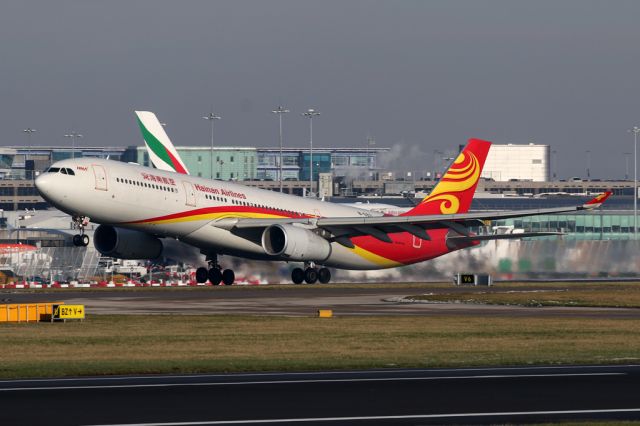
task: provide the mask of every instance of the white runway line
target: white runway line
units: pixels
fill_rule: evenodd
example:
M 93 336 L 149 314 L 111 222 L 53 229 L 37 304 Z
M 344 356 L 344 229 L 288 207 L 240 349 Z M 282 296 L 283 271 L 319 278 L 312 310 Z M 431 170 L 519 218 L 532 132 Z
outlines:
M 229 378 L 240 377 L 298 376 L 337 375 L 387 374 L 422 373 L 465 372 L 491 372 L 557 370 L 590 369 L 617 369 L 640 368 L 640 364 L 621 364 L 617 365 L 586 365 L 550 366 L 508 367 L 462 368 L 401 369 L 358 370 L 293 372 L 236 373 L 163 375 L 129 376 L 97 377 L 55 378 L 0 380 L 0 386 L 9 383 L 36 383 L 78 381 L 104 381 L 127 380 L 160 380 L 190 378 L 216 378 L 225 377 Z
M 625 373 L 575 373 L 541 374 L 495 375 L 453 376 L 429 377 L 405 377 L 346 379 L 276 380 L 265 381 L 215 382 L 177 383 L 159 383 L 110 385 L 57 386 L 6 388 L 0 388 L 0 392 L 40 391 L 47 390 L 75 390 L 108 389 L 151 388 L 188 387 L 221 386 L 276 385 L 337 383 L 380 382 L 428 381 L 451 380 L 472 380 L 538 378 L 577 377 L 610 376 L 623 376 L 628 375 Z
M 587 414 L 602 414 L 631 413 L 640 412 L 640 408 L 631 408 L 627 409 L 576 410 L 542 411 L 500 412 L 468 413 L 440 414 L 410 415 L 339 417 L 313 418 L 269 419 L 245 420 L 219 421 L 170 422 L 162 423 L 146 423 L 92 425 L 95 426 L 180 426 L 213 425 L 256 424 L 289 423 L 335 422 L 354 421 L 406 420 L 417 419 L 436 419 L 457 418 L 480 417 L 498 417 L 521 416 L 552 415 Z

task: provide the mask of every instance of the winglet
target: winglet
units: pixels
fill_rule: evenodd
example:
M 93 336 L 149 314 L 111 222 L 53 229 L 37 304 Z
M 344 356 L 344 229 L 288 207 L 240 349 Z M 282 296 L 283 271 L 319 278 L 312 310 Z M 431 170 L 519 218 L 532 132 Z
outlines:
M 143 111 L 135 111 L 138 123 L 144 139 L 151 160 L 155 167 L 161 170 L 172 171 L 184 174 L 190 174 L 170 140 L 160 122 L 153 112 Z
M 591 200 L 585 203 L 582 207 L 585 209 L 591 209 L 600 207 L 613 193 L 612 191 L 608 190 L 601 194 L 600 194 Z

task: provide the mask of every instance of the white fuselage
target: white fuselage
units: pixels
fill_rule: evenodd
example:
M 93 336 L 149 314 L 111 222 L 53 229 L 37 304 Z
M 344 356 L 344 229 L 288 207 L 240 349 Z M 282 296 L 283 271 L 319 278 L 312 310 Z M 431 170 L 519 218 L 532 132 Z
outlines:
M 228 254 L 255 259 L 274 260 L 272 256 L 267 255 L 255 230 L 244 232 L 228 230 L 216 225 L 234 218 L 321 217 L 360 217 L 381 216 L 377 212 L 245 186 L 237 183 L 207 179 L 149 168 L 138 165 L 100 159 L 81 158 L 59 161 L 51 168 L 72 169 L 75 175 L 56 173 L 44 173 L 36 179 L 36 185 L 43 197 L 54 206 L 69 214 L 89 217 L 92 222 L 134 229 L 162 237 L 175 238 L 199 248 L 205 253 Z M 376 269 L 384 267 L 335 242 L 331 246 L 332 252 L 325 265 L 348 269 Z

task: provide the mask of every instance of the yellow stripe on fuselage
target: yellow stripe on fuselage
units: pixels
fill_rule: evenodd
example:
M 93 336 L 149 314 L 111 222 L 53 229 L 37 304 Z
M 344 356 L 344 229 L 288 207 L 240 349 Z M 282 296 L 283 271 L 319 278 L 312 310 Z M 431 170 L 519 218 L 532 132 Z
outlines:
M 403 264 L 399 262 L 386 258 L 357 246 L 352 249 L 350 249 L 353 253 L 366 260 L 379 266 L 389 268 L 394 267 L 403 266 Z
M 207 221 L 224 218 L 256 218 L 260 219 L 267 218 L 283 218 L 284 216 L 262 213 L 240 212 L 239 213 L 233 212 L 222 212 L 218 213 L 210 213 L 200 214 L 176 218 L 164 219 L 144 222 L 148 224 L 168 224 L 198 221 Z

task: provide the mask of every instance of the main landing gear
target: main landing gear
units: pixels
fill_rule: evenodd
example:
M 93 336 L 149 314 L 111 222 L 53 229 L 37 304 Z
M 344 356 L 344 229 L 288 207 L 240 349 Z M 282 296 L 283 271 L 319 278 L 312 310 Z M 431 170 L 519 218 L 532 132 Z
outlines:
M 329 269 L 325 267 L 316 268 L 315 264 L 311 263 L 305 263 L 305 269 L 299 268 L 294 268 L 291 274 L 292 280 L 294 284 L 300 284 L 304 282 L 308 284 L 313 284 L 319 281 L 321 283 L 325 284 L 330 282 L 331 278 L 331 273 Z
M 204 283 L 208 280 L 212 285 L 217 286 L 222 282 L 226 285 L 231 285 L 235 280 L 235 275 L 234 271 L 230 269 L 222 270 L 217 261 L 217 256 L 207 256 L 207 260 L 209 265 L 208 269 L 204 267 L 197 268 L 196 273 L 196 281 L 199 283 Z
M 84 229 L 88 224 L 90 220 L 88 217 L 82 216 L 73 216 L 72 219 L 74 224 L 74 228 L 78 229 L 80 233 L 73 236 L 72 239 L 74 246 L 84 247 L 88 246 L 90 241 L 89 236 L 84 233 Z

